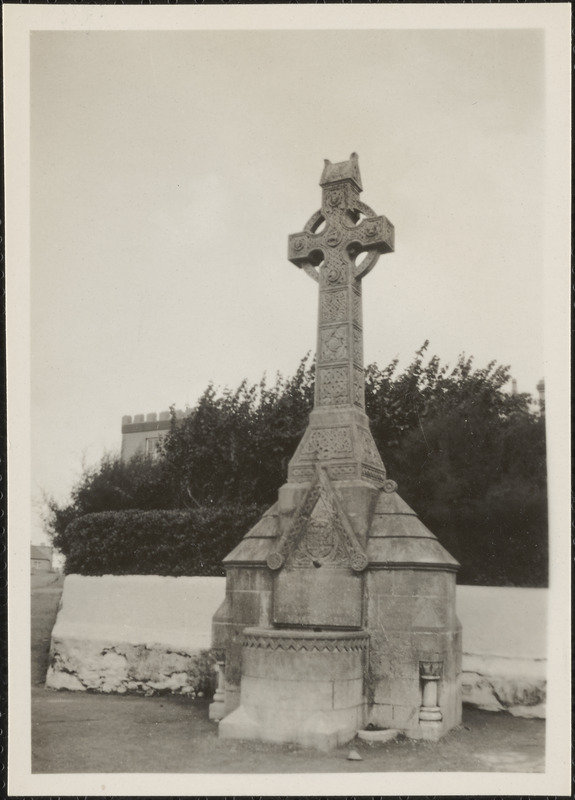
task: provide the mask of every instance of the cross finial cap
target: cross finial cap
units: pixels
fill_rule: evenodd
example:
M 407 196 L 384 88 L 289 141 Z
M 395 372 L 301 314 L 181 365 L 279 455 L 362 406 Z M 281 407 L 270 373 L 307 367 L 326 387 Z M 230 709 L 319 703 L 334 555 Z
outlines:
M 323 160 L 325 165 L 320 180 L 320 186 L 324 186 L 329 184 L 347 180 L 352 182 L 360 192 L 363 190 L 359 169 L 357 153 L 352 153 L 349 160 L 332 164 L 328 159 Z

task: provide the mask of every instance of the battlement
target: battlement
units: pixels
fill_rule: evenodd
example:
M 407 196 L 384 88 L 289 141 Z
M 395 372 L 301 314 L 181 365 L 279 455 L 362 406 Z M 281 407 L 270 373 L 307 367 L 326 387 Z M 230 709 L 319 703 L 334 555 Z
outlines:
M 165 410 L 160 412 L 150 412 L 146 414 L 126 415 L 122 416 L 121 430 L 122 436 L 121 455 L 123 460 L 127 461 L 135 455 L 140 454 L 145 454 L 149 456 L 156 456 L 160 439 L 170 431 L 172 422 L 170 411 Z M 183 419 L 189 413 L 179 409 L 175 411 L 176 421 Z
M 127 434 L 148 431 L 166 431 L 170 429 L 171 423 L 171 416 L 170 411 L 162 411 L 158 413 L 152 412 L 146 414 L 126 415 L 122 416 L 122 426 L 121 428 L 122 434 Z M 176 411 L 176 420 L 183 419 L 186 413 L 178 408 Z

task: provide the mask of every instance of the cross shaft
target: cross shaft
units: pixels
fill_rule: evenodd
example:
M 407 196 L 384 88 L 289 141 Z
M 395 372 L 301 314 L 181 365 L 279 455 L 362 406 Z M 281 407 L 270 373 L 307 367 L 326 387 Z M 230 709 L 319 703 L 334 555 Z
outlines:
M 361 185 L 356 153 L 348 161 L 335 164 L 326 161 L 320 184 L 322 188 L 322 207 L 310 219 L 302 232 L 289 236 L 288 259 L 319 283 L 319 307 L 315 407 L 353 405 L 364 408 L 363 344 L 361 279 L 375 266 L 380 254 L 393 251 L 394 228 L 384 216 L 376 216 L 372 209 L 359 200 Z M 361 262 L 358 257 L 364 253 L 365 257 Z
M 308 427 L 289 465 L 288 481 L 292 484 L 313 482 L 318 464 L 323 468 L 331 481 L 357 480 L 381 487 L 386 485 L 385 469 L 369 428 L 369 422 L 365 413 L 361 281 L 375 265 L 380 255 L 393 250 L 394 228 L 385 217 L 377 215 L 358 198 L 362 189 L 356 153 L 348 161 L 334 164 L 326 160 L 320 183 L 322 190 L 322 207 L 310 219 L 302 231 L 289 237 L 288 258 L 319 283 L 319 297 L 315 397 Z

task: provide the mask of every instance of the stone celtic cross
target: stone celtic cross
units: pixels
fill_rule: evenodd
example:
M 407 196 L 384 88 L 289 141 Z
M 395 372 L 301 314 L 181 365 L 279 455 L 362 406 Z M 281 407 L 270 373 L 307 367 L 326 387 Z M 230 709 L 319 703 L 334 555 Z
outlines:
M 364 379 L 361 280 L 375 265 L 380 255 L 393 251 L 394 233 L 393 225 L 383 216 L 378 216 L 358 198 L 362 190 L 357 154 L 353 153 L 348 161 L 333 164 L 326 160 L 320 183 L 322 190 L 322 206 L 308 221 L 302 232 L 289 236 L 288 259 L 319 283 L 319 307 L 314 410 L 310 418 L 310 425 L 290 465 L 289 479 L 295 481 L 312 479 L 312 471 L 305 465 L 319 462 L 328 466 L 331 479 L 369 478 L 381 483 L 385 478 L 384 468 L 372 438 L 364 411 Z

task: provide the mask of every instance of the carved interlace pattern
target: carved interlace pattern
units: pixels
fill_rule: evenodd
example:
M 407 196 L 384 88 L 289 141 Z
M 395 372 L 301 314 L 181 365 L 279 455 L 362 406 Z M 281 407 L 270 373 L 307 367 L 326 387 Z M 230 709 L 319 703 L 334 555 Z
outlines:
M 354 403 L 359 406 L 363 408 L 364 406 L 364 373 L 363 369 L 354 366 Z
M 360 325 L 362 324 L 362 308 L 361 295 L 354 291 L 352 296 L 353 300 L 353 320 Z
M 326 236 L 326 243 L 332 248 L 337 246 L 342 240 L 342 234 L 335 228 L 330 228 Z
M 353 355 L 354 361 L 358 364 L 363 365 L 363 339 L 361 330 L 353 326 Z
M 321 330 L 320 335 L 321 344 L 320 347 L 320 357 L 322 361 L 335 361 L 346 360 L 348 353 L 347 326 L 338 326 L 340 327 Z
M 296 467 L 290 468 L 289 473 L 289 479 L 295 481 L 307 482 L 314 479 L 314 470 L 312 466 L 308 467 Z
M 330 253 L 330 257 L 326 262 L 321 271 L 322 284 L 329 287 L 341 284 L 345 281 L 350 264 L 341 256 L 336 253 Z
M 299 537 L 314 509 L 321 492 L 317 472 L 314 481 L 305 495 L 297 511 L 291 526 L 281 537 L 276 550 L 271 552 L 266 559 L 268 567 L 273 570 L 277 570 L 282 567 L 286 556 L 293 544 Z
M 320 562 L 322 566 L 339 566 L 351 563 L 344 542 L 347 546 L 347 536 L 342 534 L 341 527 L 333 501 L 322 485 L 321 494 L 311 515 L 304 528 L 297 545 L 293 552 L 291 561 L 294 566 L 311 566 Z
M 302 455 L 306 455 L 317 454 L 319 459 L 324 460 L 337 457 L 341 455 L 352 451 L 352 442 L 350 429 L 346 427 L 341 428 L 319 429 L 312 430 L 302 449 Z
M 386 474 L 384 468 L 378 469 L 364 464 L 361 468 L 361 472 L 362 476 L 367 478 L 373 481 L 378 484 L 380 484 L 384 482 Z
M 312 566 L 314 561 L 319 562 L 324 566 L 341 566 L 349 563 L 349 558 L 341 540 L 333 526 L 330 515 L 326 519 L 312 517 L 308 522 L 304 533 L 292 555 L 294 566 Z
M 292 651 L 298 652 L 303 651 L 311 652 L 315 651 L 342 652 L 362 652 L 368 650 L 369 634 L 358 633 L 352 637 L 338 639 L 317 637 L 312 638 L 282 637 L 248 634 L 243 635 L 243 647 L 253 649 Z
M 345 291 L 330 292 L 323 295 L 321 299 L 320 318 L 321 322 L 338 322 L 346 319 L 348 311 L 347 292 Z
M 340 405 L 350 401 L 348 399 L 349 394 L 348 383 L 348 371 L 347 367 L 334 367 L 330 368 L 321 368 L 318 370 L 319 390 L 319 405 Z
M 328 473 L 331 479 L 342 479 L 354 477 L 356 474 L 357 470 L 355 465 L 350 464 L 348 465 L 333 465 L 328 468 Z
M 360 429 L 360 433 L 363 453 L 365 460 L 370 461 L 378 465 L 381 465 L 381 458 L 376 447 L 370 431 L 364 429 Z
M 316 478 L 305 495 L 297 511 L 291 527 L 281 536 L 276 550 L 271 552 L 267 558 L 268 568 L 275 570 L 280 569 L 288 558 L 291 566 L 308 568 L 320 565 L 334 566 L 349 565 L 354 571 L 360 571 L 366 568 L 368 560 L 359 542 L 324 469 L 318 465 L 316 469 Z
M 368 478 L 375 483 L 382 484 L 385 480 L 385 469 L 383 469 L 383 464 L 381 469 L 377 469 L 376 467 L 368 467 L 367 464 L 361 464 L 361 473 L 364 478 Z

